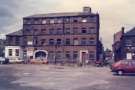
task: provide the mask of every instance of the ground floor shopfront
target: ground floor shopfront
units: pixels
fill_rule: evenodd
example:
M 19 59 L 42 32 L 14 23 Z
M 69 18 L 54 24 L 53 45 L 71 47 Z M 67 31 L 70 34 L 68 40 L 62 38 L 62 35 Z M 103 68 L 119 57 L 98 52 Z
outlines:
M 11 57 L 13 62 L 13 59 L 17 59 L 20 60 L 20 59 L 27 62 L 32 61 L 47 61 L 49 63 L 77 63 L 88 64 L 93 62 L 97 60 L 97 53 L 96 46 L 82 46 L 84 47 L 79 46 L 75 47 L 71 46 L 54 47 L 50 46 L 44 47 L 21 47 L 17 46 L 19 47 L 12 46 L 8 47 L 10 46 L 6 47 L 6 57 L 9 58 L 10 61 Z M 14 56 L 13 54 L 14 52 Z

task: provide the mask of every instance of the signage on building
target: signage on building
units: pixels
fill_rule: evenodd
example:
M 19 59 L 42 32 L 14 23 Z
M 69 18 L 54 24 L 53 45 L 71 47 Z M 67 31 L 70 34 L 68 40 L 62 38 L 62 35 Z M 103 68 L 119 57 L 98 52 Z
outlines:
M 29 45 L 33 45 L 33 42 L 32 41 L 28 41 L 27 44 Z
M 33 56 L 34 52 L 34 48 L 28 48 L 27 51 L 27 56 Z
M 132 59 L 132 53 L 127 53 L 127 59 Z

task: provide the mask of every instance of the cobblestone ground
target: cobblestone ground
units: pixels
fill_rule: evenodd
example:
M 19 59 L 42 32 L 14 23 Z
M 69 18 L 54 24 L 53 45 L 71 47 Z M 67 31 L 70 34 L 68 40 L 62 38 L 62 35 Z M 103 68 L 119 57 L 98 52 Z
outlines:
M 17 65 L 13 64 L 15 65 L 0 65 L 0 90 L 135 90 L 135 76 L 115 76 L 111 73 L 109 68 L 105 67 L 100 67 L 102 68 L 89 66 L 85 67 L 72 67 L 64 66 L 46 65 Z

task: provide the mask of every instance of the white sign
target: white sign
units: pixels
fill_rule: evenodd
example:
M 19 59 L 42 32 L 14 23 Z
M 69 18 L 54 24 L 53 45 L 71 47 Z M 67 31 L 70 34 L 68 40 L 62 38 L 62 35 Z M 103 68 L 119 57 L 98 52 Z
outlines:
M 33 51 L 27 51 L 27 56 L 33 56 Z
M 34 49 L 32 48 L 27 48 L 27 56 L 33 56 L 34 53 Z
M 126 57 L 127 55 L 127 59 L 132 59 L 132 53 L 127 53 Z
M 28 41 L 27 44 L 29 45 L 33 45 L 33 42 L 32 41 Z

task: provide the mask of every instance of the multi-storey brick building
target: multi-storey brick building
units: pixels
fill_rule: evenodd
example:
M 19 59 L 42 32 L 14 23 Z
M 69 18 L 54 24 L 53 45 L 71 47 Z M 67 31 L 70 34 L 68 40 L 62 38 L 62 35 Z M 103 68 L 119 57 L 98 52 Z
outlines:
M 91 8 L 87 7 L 83 7 L 83 12 L 61 13 L 60 13 L 39 14 L 26 17 L 23 18 L 23 29 L 17 32 L 10 34 L 7 35 L 7 55 L 5 56 L 9 57 L 12 51 L 14 45 L 15 48 L 14 53 L 21 53 L 18 55 L 23 56 L 21 57 L 25 59 L 27 58 L 35 60 L 43 59 L 47 60 L 51 63 L 52 62 L 70 62 L 74 63 L 79 62 L 83 63 L 85 62 L 98 60 L 100 49 L 99 40 L 99 15 L 97 12 L 96 14 L 91 12 Z M 20 51 L 17 50 L 21 49 L 20 50 Z
M 126 59 L 130 59 L 135 60 L 135 28 L 133 28 L 127 32 L 124 32 L 124 28 L 122 28 L 122 30 L 114 35 L 114 42 L 113 46 L 114 56 L 115 61 Z

